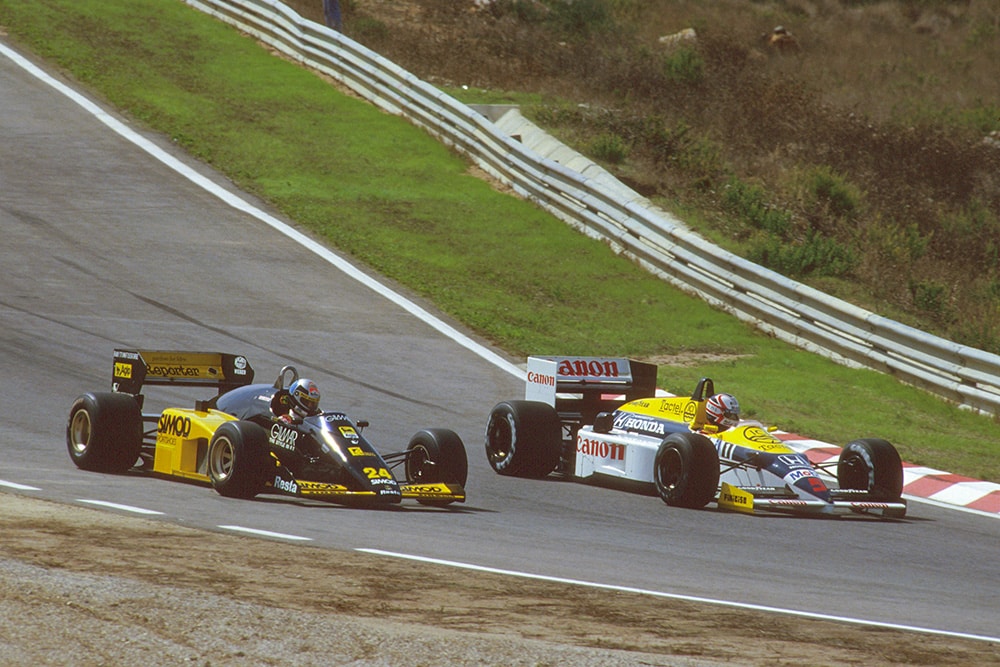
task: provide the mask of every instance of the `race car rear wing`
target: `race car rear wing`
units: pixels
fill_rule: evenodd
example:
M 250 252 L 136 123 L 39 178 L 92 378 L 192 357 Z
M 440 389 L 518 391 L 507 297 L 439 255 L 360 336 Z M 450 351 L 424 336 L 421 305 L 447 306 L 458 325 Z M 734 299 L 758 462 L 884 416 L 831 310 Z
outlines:
M 139 395 L 144 385 L 162 385 L 204 387 L 212 387 L 221 393 L 253 382 L 254 372 L 245 356 L 210 352 L 115 349 L 114 354 L 112 384 L 113 391 Z
M 612 411 L 627 401 L 656 396 L 657 365 L 623 358 L 530 356 L 527 365 L 525 399 L 544 402 L 555 407 L 560 416 L 573 420 L 581 419 L 583 423 L 592 423 L 598 413 Z

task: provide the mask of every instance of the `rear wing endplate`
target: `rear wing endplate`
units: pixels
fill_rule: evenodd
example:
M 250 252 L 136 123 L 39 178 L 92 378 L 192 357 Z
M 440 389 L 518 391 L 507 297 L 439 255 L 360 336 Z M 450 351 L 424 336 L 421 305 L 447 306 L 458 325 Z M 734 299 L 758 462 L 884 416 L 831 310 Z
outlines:
M 253 382 L 254 372 L 245 356 L 212 352 L 116 349 L 114 353 L 112 383 L 113 391 L 138 395 L 144 385 L 165 385 L 215 388 L 221 393 Z
M 599 412 L 614 410 L 624 402 L 656 396 L 657 365 L 623 358 L 530 356 L 527 363 L 525 399 L 544 402 L 555 407 L 560 414 L 568 412 L 580 415 L 589 423 Z

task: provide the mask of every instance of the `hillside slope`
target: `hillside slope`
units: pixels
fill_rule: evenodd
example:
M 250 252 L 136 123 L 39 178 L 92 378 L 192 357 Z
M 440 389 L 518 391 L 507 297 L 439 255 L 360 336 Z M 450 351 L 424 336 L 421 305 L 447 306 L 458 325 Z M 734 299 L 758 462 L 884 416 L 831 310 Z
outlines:
M 675 1 L 541 0 L 354 0 L 343 3 L 345 33 L 463 99 L 521 102 L 525 114 L 617 173 L 619 177 L 724 247 L 789 276 L 884 315 L 964 344 L 1000 353 L 1000 80 L 994 73 L 1000 54 L 1000 7 L 991 2 L 848 2 L 839 0 L 699 3 Z M 287 0 L 302 15 L 322 21 L 320 0 Z M 795 46 L 771 49 L 767 40 L 780 24 Z M 661 37 L 691 27 L 697 38 L 668 44 Z

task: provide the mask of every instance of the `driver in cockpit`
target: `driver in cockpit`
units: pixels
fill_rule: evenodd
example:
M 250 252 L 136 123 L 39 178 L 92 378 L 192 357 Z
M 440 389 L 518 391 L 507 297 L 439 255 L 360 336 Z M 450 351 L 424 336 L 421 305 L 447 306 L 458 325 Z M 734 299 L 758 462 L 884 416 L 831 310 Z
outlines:
M 306 417 L 319 413 L 320 392 L 316 383 L 309 379 L 302 378 L 295 381 L 289 388 L 290 410 L 286 413 L 279 416 L 280 420 L 291 423 L 300 422 Z
M 738 425 L 740 418 L 740 405 L 735 397 L 726 393 L 719 393 L 710 397 L 705 403 L 705 414 L 708 424 L 716 427 L 716 432 L 721 432 Z

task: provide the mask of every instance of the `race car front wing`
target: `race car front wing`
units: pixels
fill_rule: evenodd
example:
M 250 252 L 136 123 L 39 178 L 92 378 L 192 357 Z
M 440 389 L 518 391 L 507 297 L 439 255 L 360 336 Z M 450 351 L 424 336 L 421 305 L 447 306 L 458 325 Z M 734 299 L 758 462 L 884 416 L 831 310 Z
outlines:
M 868 492 L 853 492 L 849 490 L 835 490 L 833 499 L 829 502 L 821 500 L 803 499 L 789 494 L 786 489 L 771 487 L 739 487 L 722 482 L 716 502 L 720 509 L 748 513 L 760 511 L 836 515 L 867 514 L 889 518 L 903 518 L 907 510 L 905 502 L 885 502 L 866 499 Z M 853 494 L 858 499 L 850 499 Z

